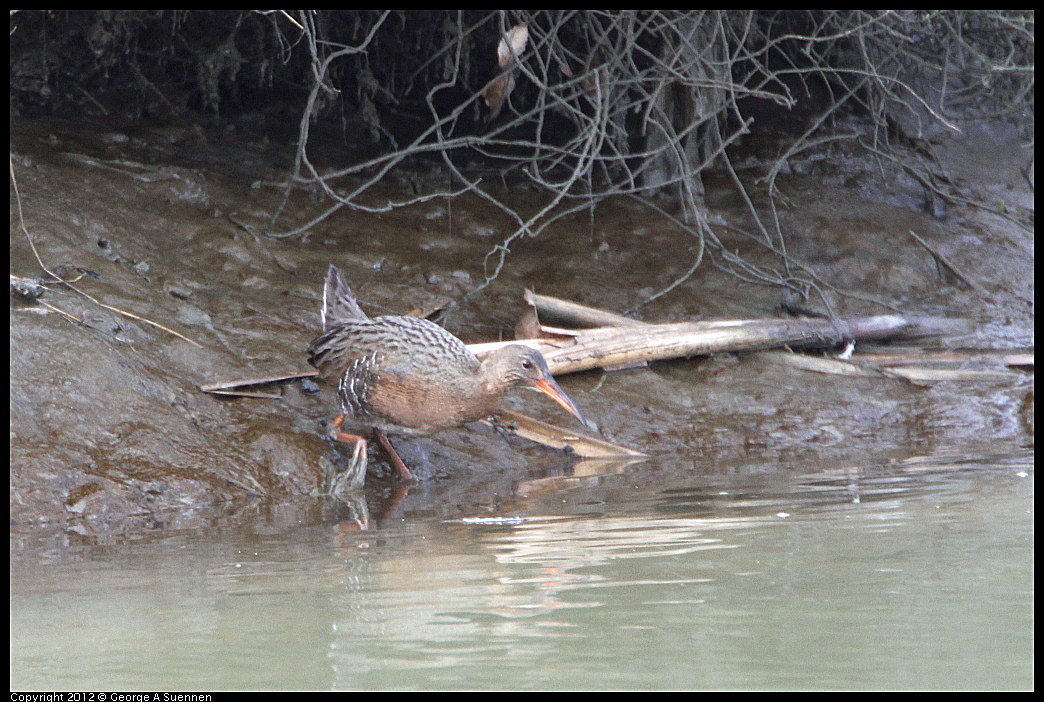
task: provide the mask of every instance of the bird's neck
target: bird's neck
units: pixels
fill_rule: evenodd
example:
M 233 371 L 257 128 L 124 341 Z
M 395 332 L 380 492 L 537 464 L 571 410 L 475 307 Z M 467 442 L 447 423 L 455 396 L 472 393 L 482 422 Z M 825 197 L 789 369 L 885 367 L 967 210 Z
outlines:
M 493 414 L 499 409 L 502 400 L 510 385 L 508 381 L 501 370 L 491 359 L 482 363 L 477 375 L 473 391 L 484 413 L 483 417 Z

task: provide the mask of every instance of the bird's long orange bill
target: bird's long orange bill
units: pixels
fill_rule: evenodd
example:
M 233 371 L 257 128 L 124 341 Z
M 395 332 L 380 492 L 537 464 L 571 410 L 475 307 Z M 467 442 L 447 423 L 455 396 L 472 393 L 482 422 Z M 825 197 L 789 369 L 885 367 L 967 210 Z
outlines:
M 550 397 L 570 413 L 582 422 L 586 426 L 591 426 L 573 402 L 565 393 L 553 378 L 548 377 L 546 378 L 541 378 L 535 381 L 534 389 L 538 390 Z

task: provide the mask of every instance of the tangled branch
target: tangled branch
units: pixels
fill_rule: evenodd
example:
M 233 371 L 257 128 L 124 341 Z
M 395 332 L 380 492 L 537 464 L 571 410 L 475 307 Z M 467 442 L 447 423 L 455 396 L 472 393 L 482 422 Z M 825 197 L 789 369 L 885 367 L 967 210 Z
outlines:
M 367 78 L 356 86 L 365 114 L 382 115 L 420 103 L 427 114 L 426 123 L 408 143 L 391 145 L 381 156 L 320 176 L 305 158 L 308 122 L 317 117 L 314 98 L 303 118 L 296 183 L 320 185 L 333 204 L 322 215 L 285 235 L 296 234 L 344 206 L 376 212 L 427 198 L 474 194 L 501 210 L 514 226 L 486 255 L 485 277 L 469 295 L 476 294 L 498 277 L 515 240 L 539 235 L 553 223 L 612 196 L 672 192 L 681 203 L 684 223 L 702 239 L 716 241 L 704 214 L 700 174 L 715 164 L 724 168 L 746 200 L 761 237 L 782 261 L 779 272 L 759 271 L 757 280 L 786 287 L 819 287 L 807 276 L 794 280 L 777 211 L 777 176 L 789 158 L 838 140 L 858 141 L 885 166 L 899 164 L 919 182 L 957 198 L 930 158 L 900 159 L 900 150 L 938 128 L 956 132 L 967 118 L 1013 117 L 1022 125 L 1033 125 L 1033 12 L 913 11 L 563 11 L 471 13 L 374 16 L 359 46 L 334 49 L 318 40 L 306 14 L 300 17 L 317 70 L 313 98 L 326 80 L 335 58 L 352 61 L 351 71 Z M 751 105 L 768 103 L 785 110 L 826 91 L 817 116 L 767 169 L 769 212 L 758 211 L 729 161 L 728 148 L 749 130 Z M 438 154 L 457 187 L 374 208 L 362 198 L 379 180 L 410 157 Z M 545 206 L 524 217 L 492 185 L 512 175 L 549 194 Z M 497 166 L 494 180 L 487 182 L 462 164 L 476 153 Z M 350 175 L 364 176 L 350 192 L 336 192 L 327 182 Z M 840 126 L 844 115 L 862 113 L 867 129 L 857 132 Z M 391 41 L 435 49 L 426 55 L 388 50 Z M 734 260 L 727 267 L 737 274 L 751 267 Z
M 54 14 L 52 21 L 95 22 L 88 32 L 101 74 L 110 75 L 124 65 L 143 96 L 158 90 L 138 63 L 166 60 L 192 64 L 195 71 L 182 71 L 204 105 L 216 111 L 240 96 L 246 81 L 255 91 L 281 83 L 305 87 L 296 160 L 287 186 L 319 189 L 331 204 L 302 226 L 276 232 L 283 208 L 273 214 L 270 236 L 294 237 L 344 207 L 375 213 L 432 199 L 474 195 L 503 212 L 512 227 L 485 257 L 485 276 L 468 295 L 477 294 L 500 275 L 513 244 L 524 236 L 538 236 L 563 217 L 594 208 L 607 197 L 666 193 L 678 199 L 684 225 L 710 245 L 711 260 L 736 274 L 790 290 L 812 290 L 820 286 L 792 265 L 777 209 L 783 200 L 777 177 L 799 153 L 843 143 L 865 149 L 883 173 L 905 173 L 931 197 L 960 204 L 971 201 L 941 170 L 928 139 L 938 131 L 956 133 L 970 120 L 1010 120 L 1032 141 L 1034 11 L 794 11 L 574 11 L 221 11 Z M 747 204 L 756 236 L 779 260 L 776 270 L 758 269 L 714 252 L 715 238 L 703 205 L 702 174 L 713 167 L 724 172 Z M 785 144 L 757 182 L 742 181 L 729 158 L 733 147 L 755 121 L 802 106 L 812 115 L 799 135 Z M 318 120 L 341 120 L 347 141 L 372 140 L 378 154 L 322 174 L 309 159 L 310 127 Z M 445 183 L 430 180 L 401 200 L 374 204 L 375 186 L 395 171 L 433 162 L 441 162 Z M 12 34 L 12 94 L 39 95 L 39 66 L 14 46 L 36 30 Z M 537 212 L 524 215 L 496 184 L 522 181 L 548 196 Z M 156 24 L 169 24 L 170 46 L 152 55 L 138 48 L 136 34 Z M 765 186 L 768 206 L 757 207 L 747 189 Z M 89 97 L 90 76 L 81 71 L 74 86 Z M 38 19 L 47 15 L 22 12 L 12 16 L 12 24 Z M 77 96 L 76 90 L 54 90 L 50 95 Z M 60 87 L 55 69 L 45 78 Z

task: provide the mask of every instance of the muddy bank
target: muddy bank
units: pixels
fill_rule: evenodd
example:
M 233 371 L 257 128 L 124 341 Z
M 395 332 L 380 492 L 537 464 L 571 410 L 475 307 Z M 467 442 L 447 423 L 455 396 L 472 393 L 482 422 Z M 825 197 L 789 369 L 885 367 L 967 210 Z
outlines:
M 10 305 L 10 516 L 17 530 L 37 526 L 87 538 L 151 528 L 184 528 L 216 523 L 344 518 L 359 507 L 323 498 L 331 472 L 351 457 L 325 437 L 334 402 L 300 381 L 283 386 L 278 399 L 222 399 L 197 391 L 206 382 L 306 369 L 304 349 L 317 332 L 322 276 L 331 261 L 344 270 L 364 309 L 373 314 L 402 313 L 459 298 L 484 278 L 483 260 L 509 226 L 500 212 L 473 198 L 434 200 L 378 215 L 341 210 L 301 236 L 275 240 L 262 233 L 283 193 L 263 183 L 282 180 L 291 150 L 248 138 L 143 129 L 108 131 L 81 124 L 16 120 L 10 146 L 26 224 L 45 265 L 62 270 L 99 301 L 170 328 L 192 341 L 98 305 L 68 289 L 50 288 L 41 299 L 78 320 L 12 297 Z M 560 378 L 561 385 L 609 439 L 653 455 L 655 460 L 625 468 L 628 479 L 643 482 L 806 457 L 819 462 L 904 450 L 1032 441 L 1032 372 L 1009 382 L 914 385 L 897 381 L 823 377 L 742 357 L 726 356 L 652 364 L 648 369 Z M 782 214 L 789 254 L 853 296 L 826 292 L 839 315 L 882 313 L 878 299 L 909 313 L 967 317 L 976 321 L 976 334 L 937 342 L 951 348 L 1031 348 L 1033 344 L 1032 192 L 1018 168 L 1028 159 L 1009 138 L 976 132 L 948 146 L 947 167 L 980 199 L 1000 205 L 1017 221 L 968 206 L 929 214 L 914 183 L 881 180 L 874 165 L 840 155 L 808 157 L 780 180 L 792 207 Z M 450 314 L 446 326 L 468 342 L 510 337 L 526 287 L 619 312 L 639 303 L 689 269 L 696 251 L 694 240 L 634 200 L 616 200 L 558 223 L 538 238 L 516 241 L 500 278 L 473 302 Z M 370 517 L 425 511 L 452 515 L 513 500 L 520 484 L 573 471 L 571 457 L 479 427 L 399 442 L 401 455 L 423 480 L 404 499 L 386 476 L 382 455 L 374 451 L 368 491 Z M 650 321 L 774 315 L 779 289 L 740 281 L 721 267 L 703 265 L 687 281 L 640 311 Z M 760 264 L 772 261 L 737 230 L 749 227 L 745 207 L 725 181 L 708 178 L 708 211 L 728 249 Z M 24 278 L 42 274 L 19 223 L 12 189 L 11 273 Z M 285 208 L 286 227 L 307 223 L 324 206 L 318 195 L 296 191 Z M 976 281 L 973 288 L 941 275 L 934 258 L 907 231 L 914 230 Z M 559 424 L 569 418 L 528 392 L 508 404 Z M 505 182 L 521 210 L 540 208 L 540 194 Z M 373 200 L 402 199 L 410 183 L 389 182 Z M 758 159 L 753 152 L 744 178 L 756 176 Z

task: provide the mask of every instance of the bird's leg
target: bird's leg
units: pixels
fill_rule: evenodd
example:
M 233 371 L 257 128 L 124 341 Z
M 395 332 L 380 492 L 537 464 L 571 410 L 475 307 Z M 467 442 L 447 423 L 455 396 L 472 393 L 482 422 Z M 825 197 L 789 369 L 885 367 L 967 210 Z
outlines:
M 365 474 L 367 466 L 367 441 L 364 437 L 343 431 L 342 426 L 344 419 L 343 415 L 338 417 L 333 421 L 333 425 L 337 431 L 335 437 L 337 441 L 354 444 L 353 456 L 348 468 L 337 480 L 338 485 L 346 483 L 348 487 L 362 487 L 365 481 Z
M 408 482 L 412 480 L 412 475 L 393 447 L 383 431 L 375 428 L 375 434 L 378 440 L 386 452 L 401 481 Z

